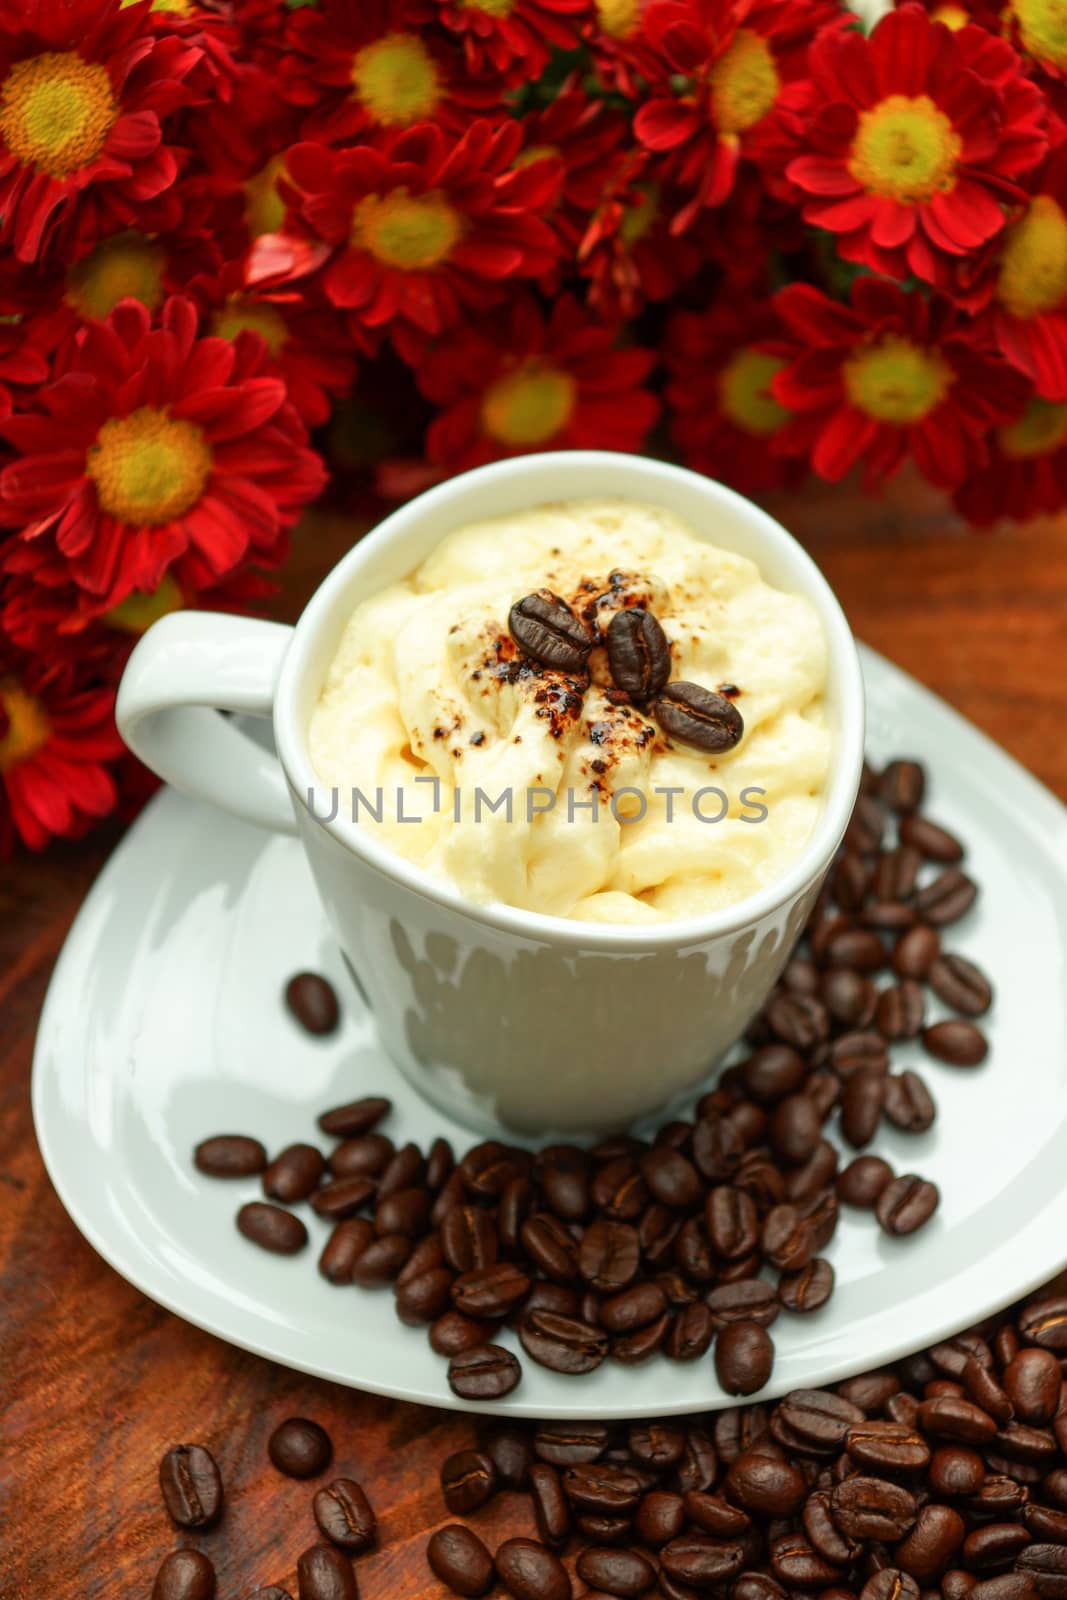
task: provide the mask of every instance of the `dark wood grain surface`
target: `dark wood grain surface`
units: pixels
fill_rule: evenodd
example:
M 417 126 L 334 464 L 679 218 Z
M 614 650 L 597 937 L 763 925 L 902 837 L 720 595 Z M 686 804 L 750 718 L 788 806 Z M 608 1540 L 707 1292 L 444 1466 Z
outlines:
M 424 1565 L 425 1536 L 444 1517 L 435 1471 L 443 1456 L 470 1436 L 464 1419 L 394 1404 L 307 1379 L 230 1348 L 146 1301 L 100 1261 L 63 1212 L 41 1167 L 30 1117 L 30 1065 L 36 1022 L 51 969 L 74 913 L 117 836 L 114 832 L 0 868 L 0 1600 L 147 1600 L 158 1562 L 177 1541 L 160 1505 L 155 1473 L 161 1451 L 172 1442 L 200 1438 L 216 1451 L 228 1486 L 228 1511 L 221 1527 L 200 1541 L 218 1566 L 220 1600 L 237 1600 L 264 1583 L 293 1584 L 296 1556 L 314 1539 L 309 1488 L 279 1477 L 266 1463 L 265 1442 L 276 1421 L 297 1413 L 319 1418 L 334 1435 L 338 1465 L 363 1481 L 379 1514 L 381 1549 L 358 1565 L 364 1600 L 407 1600 L 441 1592 Z M 804 540 L 837 589 L 857 633 L 952 703 L 1067 799 L 1067 519 L 977 537 L 958 526 L 935 495 L 905 480 L 883 502 L 866 501 L 850 488 L 813 490 L 772 508 Z M 303 530 L 276 614 L 294 617 L 321 574 L 351 540 L 351 529 L 335 518 Z M 490 1536 L 504 1526 L 527 1533 L 526 1513 L 504 1498 L 479 1515 Z

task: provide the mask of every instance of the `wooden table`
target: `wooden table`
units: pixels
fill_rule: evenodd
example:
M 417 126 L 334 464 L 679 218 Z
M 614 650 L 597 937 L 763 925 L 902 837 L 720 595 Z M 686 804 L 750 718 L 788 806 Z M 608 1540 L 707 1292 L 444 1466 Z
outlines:
M 143 1298 L 99 1260 L 62 1211 L 42 1168 L 30 1122 L 29 1079 L 34 1030 L 50 972 L 72 916 L 117 836 L 107 831 L 88 842 L 0 868 L 0 1596 L 4 1600 L 126 1600 L 148 1595 L 158 1562 L 177 1541 L 162 1510 L 155 1481 L 158 1457 L 170 1443 L 200 1438 L 216 1451 L 229 1491 L 224 1525 L 202 1541 L 218 1568 L 220 1600 L 230 1600 L 271 1581 L 292 1586 L 296 1556 L 314 1539 L 309 1488 L 281 1478 L 266 1464 L 265 1441 L 276 1422 L 294 1413 L 319 1418 L 334 1436 L 338 1464 L 363 1481 L 378 1511 L 382 1548 L 358 1567 L 364 1596 L 412 1599 L 440 1591 L 424 1564 L 425 1535 L 444 1518 L 435 1471 L 444 1455 L 470 1437 L 466 1420 L 368 1397 L 293 1374 L 197 1331 Z M 883 502 L 864 501 L 852 488 L 815 490 L 773 508 L 806 542 L 836 588 L 859 635 L 941 694 L 1067 799 L 1067 519 L 986 536 L 963 531 L 934 494 L 906 480 Z M 291 618 L 352 533 L 336 519 L 302 533 L 276 614 Z M 517 1532 L 515 1508 L 500 1502 L 479 1515 L 489 1538 L 506 1524 Z

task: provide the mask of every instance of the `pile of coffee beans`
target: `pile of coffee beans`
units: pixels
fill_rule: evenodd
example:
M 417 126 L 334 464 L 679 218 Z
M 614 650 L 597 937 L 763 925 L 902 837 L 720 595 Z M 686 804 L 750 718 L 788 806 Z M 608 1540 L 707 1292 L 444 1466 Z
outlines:
M 914 1172 L 898 1173 L 870 1148 L 884 1122 L 907 1133 L 927 1130 L 936 1116 L 933 1094 L 919 1072 L 891 1070 L 894 1048 L 917 1039 L 937 1061 L 970 1070 L 988 1053 L 977 1021 L 993 1001 L 989 981 L 973 963 L 943 946 L 944 931 L 969 911 L 978 889 L 962 868 L 963 844 L 921 811 L 927 779 L 918 762 L 898 759 L 879 774 L 868 768 L 844 843 L 800 943 L 748 1036 L 749 1051 L 698 1101 L 693 1118 L 668 1121 L 649 1139 L 620 1135 L 589 1148 L 551 1144 L 533 1152 L 491 1139 L 459 1155 L 440 1137 L 425 1151 L 382 1132 L 390 1101 L 371 1096 L 326 1112 L 318 1121 L 332 1148 L 294 1143 L 269 1160 L 263 1144 L 242 1134 L 208 1138 L 194 1152 L 198 1169 L 218 1178 L 261 1176 L 264 1198 L 241 1206 L 236 1223 L 245 1237 L 269 1251 L 292 1255 L 308 1246 L 308 1226 L 289 1208 L 303 1202 L 333 1227 L 318 1262 L 321 1274 L 336 1285 L 391 1286 L 401 1321 L 427 1326 L 432 1347 L 449 1361 L 449 1384 L 464 1399 L 496 1399 L 513 1390 L 522 1375 L 518 1356 L 497 1342 L 497 1330 L 512 1326 L 527 1357 L 559 1373 L 581 1375 L 610 1359 L 626 1366 L 659 1354 L 680 1362 L 712 1355 L 720 1383 L 729 1395 L 748 1395 L 767 1384 L 775 1360 L 770 1328 L 781 1314 L 804 1315 L 825 1305 L 835 1285 L 828 1250 L 842 1205 L 872 1212 L 885 1233 L 898 1238 L 919 1230 L 939 1205 L 937 1186 Z M 958 1015 L 933 1022 L 927 1016 L 929 993 Z M 850 1160 L 826 1134 L 834 1120 Z M 319 998 L 314 1017 L 333 1013 Z
M 729 694 L 684 680 L 669 681 L 672 661 L 670 644 L 657 618 L 638 597 L 628 596 L 615 582 L 624 575 L 613 572 L 609 593 L 602 597 L 618 604 L 605 631 L 601 626 L 598 601 L 589 602 L 579 617 L 565 600 L 548 590 L 540 590 L 516 601 L 509 614 L 509 632 L 523 654 L 544 667 L 568 674 L 574 687 L 585 690 L 591 655 L 597 646 L 605 650 L 616 701 L 635 704 L 647 710 L 668 737 L 713 753 L 723 753 L 737 746 L 744 732 L 743 718 L 731 698 L 740 692 L 735 685 L 722 686 Z
M 515 1600 L 595 1600 L 655 1595 L 667 1600 L 783 1600 L 795 1594 L 826 1600 L 1064 1600 L 1067 1588 L 1067 1293 L 1061 1281 L 1013 1311 L 899 1363 L 823 1390 L 792 1392 L 772 1407 L 755 1403 L 688 1420 L 517 1425 L 492 1428 L 441 1466 L 441 1489 L 448 1512 L 468 1518 L 502 1490 L 521 1492 L 514 1520 L 537 1535 L 508 1537 L 492 1555 L 472 1526 L 454 1522 L 436 1529 L 426 1546 L 430 1570 L 455 1595 L 477 1598 L 499 1584 Z
M 312 1514 L 323 1540 L 306 1549 L 297 1562 L 298 1600 L 357 1600 L 358 1588 L 351 1558 L 372 1548 L 376 1541 L 376 1518 L 362 1487 L 353 1479 L 340 1477 L 316 1491 L 312 1501 Z M 224 1491 L 220 1471 L 209 1449 L 201 1444 L 179 1444 L 166 1451 L 158 1469 L 163 1502 L 176 1529 L 201 1535 L 217 1525 L 224 1511 Z M 276 1469 L 288 1477 L 303 1479 L 321 1476 L 332 1462 L 334 1445 L 320 1424 L 305 1418 L 289 1418 L 274 1430 L 268 1444 L 268 1457 Z M 181 1548 L 170 1553 L 157 1571 L 151 1600 L 214 1600 L 216 1588 L 215 1566 L 207 1555 L 196 1548 Z M 255 1589 L 249 1600 L 292 1600 L 285 1588 L 274 1585 Z

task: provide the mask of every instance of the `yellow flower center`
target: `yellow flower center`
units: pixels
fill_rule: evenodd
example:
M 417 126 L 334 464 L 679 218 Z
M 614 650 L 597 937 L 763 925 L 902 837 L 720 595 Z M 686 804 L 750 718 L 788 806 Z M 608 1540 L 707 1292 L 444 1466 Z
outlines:
M 880 422 L 904 426 L 918 423 L 943 400 L 954 379 L 952 369 L 936 350 L 922 347 L 898 336 L 888 336 L 854 354 L 845 364 L 843 371 L 846 393 L 854 406 Z
M 640 241 L 654 224 L 659 208 L 659 186 L 654 183 L 648 183 L 644 187 L 635 203 L 628 207 L 623 216 L 620 227 L 620 237 L 626 245 L 631 246 Z
M 180 589 L 172 577 L 167 573 L 156 589 L 150 593 L 132 592 L 117 606 L 104 613 L 103 620 L 117 630 L 136 635 L 144 633 L 156 620 L 184 607 L 184 598 Z
M 1067 67 L 1067 0 L 1012 0 L 1011 8 L 1018 24 L 1021 41 L 1027 53 L 1038 61 L 1059 68 Z
M 790 412 L 775 399 L 771 391 L 772 380 L 785 364 L 781 359 L 757 349 L 743 348 L 736 352 L 724 368 L 719 379 L 720 401 L 724 415 L 744 431 L 759 435 L 773 435 L 789 418 Z
M 284 346 L 288 337 L 288 330 L 283 317 L 274 306 L 261 302 L 235 299 L 230 301 L 214 315 L 212 331 L 218 336 L 233 341 L 241 332 L 248 331 L 259 334 L 264 340 L 271 355 L 277 356 Z
M 128 231 L 104 240 L 68 273 L 66 299 L 83 317 L 104 319 L 123 298 L 135 298 L 151 311 L 162 305 L 165 293 L 163 278 L 166 261 L 165 251 L 159 244 L 136 232 Z
M 1067 404 L 1050 402 L 1039 398 L 1031 398 L 1021 419 L 998 430 L 998 443 L 1006 456 L 1025 459 L 1055 452 L 1067 443 Z
M 891 95 L 872 109 L 861 113 L 849 160 L 851 175 L 869 192 L 906 203 L 928 202 L 936 193 L 949 191 L 953 186 L 962 143 L 949 118 L 926 96 Z
M 41 703 L 25 692 L 15 679 L 0 679 L 0 753 L 0 773 L 5 772 L 32 755 L 48 741 L 52 730 Z
M 609 35 L 616 38 L 626 36 L 639 24 L 641 15 L 641 0 L 595 0 L 595 7 L 599 24 L 603 31 Z
M 463 9 L 480 11 L 496 18 L 503 18 L 509 15 L 513 7 L 514 0 L 461 0 Z
M 109 74 L 103 64 L 86 62 L 75 52 L 52 52 L 25 59 L 13 65 L 0 88 L 0 134 L 11 153 L 21 164 L 34 167 L 60 179 L 91 163 L 99 155 L 121 109 L 113 96 Z
M 286 153 L 282 152 L 271 158 L 261 170 L 244 183 L 246 221 L 252 237 L 257 238 L 263 235 L 278 232 L 284 222 L 286 207 L 277 187 L 279 179 L 285 176 Z
M 1037 316 L 1058 306 L 1067 295 L 1067 216 L 1052 196 L 1041 194 L 1032 200 L 1024 216 L 1007 231 L 1002 252 L 996 297 L 1011 315 L 1022 318 Z
M 499 379 L 487 390 L 482 403 L 482 421 L 486 434 L 511 448 L 521 449 L 545 443 L 563 430 L 572 416 L 577 396 L 576 384 L 570 374 L 529 361 Z
M 752 128 L 771 110 L 777 98 L 780 81 L 772 53 L 764 37 L 743 27 L 738 30 L 726 51 L 714 64 L 710 76 L 712 108 L 717 126 L 724 133 L 737 134 Z
M 367 251 L 385 264 L 403 270 L 429 270 L 446 260 L 462 235 L 462 219 L 441 194 L 433 191 L 413 197 L 406 188 L 399 188 L 383 196 L 369 195 L 359 202 L 353 218 L 352 241 L 356 247 Z
M 126 524 L 148 526 L 163 525 L 183 515 L 198 501 L 211 472 L 212 453 L 200 427 L 190 421 L 172 418 L 165 410 L 144 406 L 125 417 L 105 421 L 86 457 L 86 473 L 95 483 L 99 504 L 104 511 Z
M 431 117 L 437 108 L 440 97 L 439 73 L 432 57 L 423 42 L 413 34 L 394 31 L 362 49 L 354 56 L 351 71 L 355 95 L 377 122 L 389 126 L 405 126 Z
M 930 13 L 933 21 L 941 22 L 952 31 L 958 31 L 969 24 L 972 20 L 971 16 L 962 6 L 954 4 L 950 2 L 938 6 Z

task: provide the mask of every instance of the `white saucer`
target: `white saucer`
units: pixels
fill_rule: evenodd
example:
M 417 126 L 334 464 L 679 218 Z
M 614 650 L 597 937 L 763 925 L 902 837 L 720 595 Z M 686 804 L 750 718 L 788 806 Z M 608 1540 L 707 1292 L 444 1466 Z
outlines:
M 254 1132 L 273 1150 L 295 1139 L 316 1139 L 315 1113 L 364 1093 L 386 1093 L 396 1104 L 387 1129 L 398 1141 L 446 1133 L 461 1150 L 472 1138 L 419 1100 L 378 1048 L 373 1025 L 333 946 L 297 842 L 260 832 L 166 791 L 151 804 L 102 872 L 76 920 L 52 979 L 37 1042 L 32 1096 L 38 1136 L 51 1179 L 77 1226 L 107 1261 L 151 1298 L 232 1343 L 303 1371 L 409 1401 L 461 1408 L 424 1333 L 397 1323 L 390 1293 L 328 1286 L 314 1268 L 327 1228 L 307 1211 L 313 1245 L 293 1260 L 264 1255 L 239 1236 L 232 1220 L 239 1204 L 258 1193 L 257 1179 L 227 1184 L 198 1176 L 189 1155 L 198 1139 L 221 1130 Z M 1067 809 L 984 736 L 883 659 L 864 652 L 874 759 L 912 752 L 928 760 L 934 780 L 928 810 L 970 842 L 969 864 L 983 889 L 978 906 L 948 940 L 991 972 L 999 994 L 987 1026 L 993 1048 L 985 1067 L 969 1071 L 935 1064 L 916 1046 L 899 1051 L 898 1064 L 918 1067 L 933 1090 L 941 1115 L 927 1135 L 881 1134 L 877 1146 L 900 1171 L 918 1170 L 941 1185 L 942 1207 L 920 1236 L 899 1242 L 882 1236 L 872 1218 L 845 1211 L 830 1252 L 839 1285 L 830 1305 L 814 1316 L 782 1316 L 774 1330 L 778 1357 L 767 1397 L 836 1380 L 898 1357 L 977 1320 L 1046 1280 L 1067 1261 Z M 523 1382 L 507 1400 L 477 1409 L 572 1419 L 688 1412 L 725 1405 L 709 1359 L 682 1366 L 658 1357 L 636 1369 L 606 1363 L 587 1378 L 558 1377 L 525 1359 Z M 302 967 L 326 972 L 344 997 L 345 1026 L 326 1042 L 305 1037 L 281 1006 L 285 979 Z

